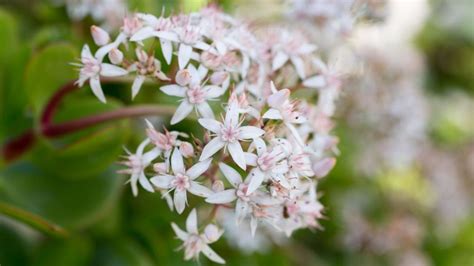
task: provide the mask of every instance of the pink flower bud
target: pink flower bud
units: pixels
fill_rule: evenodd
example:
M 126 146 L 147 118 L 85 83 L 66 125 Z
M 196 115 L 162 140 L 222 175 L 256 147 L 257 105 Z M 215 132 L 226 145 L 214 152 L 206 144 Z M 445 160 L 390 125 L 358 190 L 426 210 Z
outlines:
M 327 175 L 331 169 L 335 166 L 336 160 L 335 158 L 325 158 L 317 162 L 312 166 L 314 173 L 316 177 L 321 178 Z
M 180 145 L 180 150 L 182 154 L 185 158 L 189 158 L 194 156 L 194 149 L 192 145 L 188 142 L 181 142 Z
M 92 26 L 91 27 L 91 33 L 94 41 L 97 45 L 102 46 L 110 42 L 110 37 L 108 33 L 100 27 L 94 25 Z
M 221 72 L 216 72 L 211 75 L 210 80 L 213 85 L 221 85 L 229 76 L 229 74 L 225 71 L 219 71 Z
M 166 174 L 168 169 L 166 168 L 168 168 L 166 163 L 162 162 L 160 163 L 155 163 L 153 166 L 154 171 L 160 174 Z
M 224 184 L 221 180 L 217 180 L 213 182 L 211 189 L 215 192 L 220 192 L 224 190 Z
M 204 231 L 204 233 L 208 242 L 209 244 L 218 240 L 222 234 L 222 233 L 217 226 L 213 224 L 208 224 L 210 225 L 207 225 Z
M 117 65 L 122 63 L 124 57 L 122 52 L 116 48 L 114 48 L 109 52 L 108 56 L 111 63 Z
M 188 85 L 191 80 L 191 73 L 186 69 L 182 69 L 177 72 L 175 80 L 177 84 L 181 86 L 185 86 Z

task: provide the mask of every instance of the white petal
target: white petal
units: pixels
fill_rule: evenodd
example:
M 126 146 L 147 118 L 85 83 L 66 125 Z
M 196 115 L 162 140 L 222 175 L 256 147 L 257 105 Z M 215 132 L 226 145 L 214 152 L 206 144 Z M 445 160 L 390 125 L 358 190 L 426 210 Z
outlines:
M 326 82 L 324 76 L 320 75 L 318 75 L 313 77 L 312 77 L 305 80 L 303 83 L 304 86 L 310 88 L 320 88 L 326 85 Z
M 222 123 L 219 122 L 213 119 L 204 118 L 200 118 L 198 121 L 200 125 L 204 127 L 206 129 L 214 133 L 217 133 L 221 131 Z
M 179 67 L 180 69 L 184 69 L 188 63 L 190 59 L 192 51 L 192 47 L 188 45 L 184 44 L 180 44 L 179 46 L 178 57 L 178 61 Z
M 237 140 L 236 142 L 230 143 L 227 145 L 229 152 L 229 153 L 234 161 L 238 166 L 244 170 L 246 170 L 246 162 L 244 153 L 240 144 Z
M 265 132 L 264 130 L 254 126 L 243 126 L 239 128 L 240 132 L 239 135 L 239 139 L 254 139 L 258 137 L 263 135 Z
M 258 189 L 262 183 L 264 179 L 265 174 L 261 171 L 258 169 L 253 169 L 251 173 L 250 174 L 250 181 L 247 192 L 246 194 L 249 195 Z
M 201 79 L 207 75 L 209 70 L 203 65 L 199 65 L 198 69 L 197 70 L 198 73 Z
M 176 235 L 180 240 L 185 241 L 188 239 L 188 233 L 187 233 L 178 227 L 175 223 L 171 223 L 171 225 Z
M 134 41 L 135 42 L 150 38 L 150 37 L 154 37 L 154 29 L 150 27 L 144 27 L 134 34 L 130 39 L 130 41 Z
M 186 89 L 187 88 L 174 84 L 170 85 L 168 85 L 160 87 L 160 90 L 164 93 L 171 96 L 181 97 L 185 97 Z
M 106 103 L 106 100 L 102 90 L 99 78 L 98 76 L 90 78 L 89 83 L 93 93 L 101 102 Z
M 164 57 L 164 58 L 168 65 L 171 63 L 172 58 L 172 54 L 173 50 L 172 43 L 169 41 L 162 39 L 160 41 L 161 45 L 162 53 Z
M 279 108 L 288 100 L 290 95 L 290 91 L 287 89 L 282 89 L 275 93 L 274 93 L 268 97 L 267 101 L 270 107 L 275 108 Z
M 225 92 L 226 90 L 218 86 L 212 85 L 208 85 L 210 86 L 206 86 L 203 88 L 207 91 L 206 96 L 206 98 L 216 98 L 222 96 Z
M 306 75 L 305 74 L 305 68 L 303 60 L 299 57 L 291 57 L 291 61 L 295 67 L 296 71 L 301 79 L 305 79 Z
M 279 120 L 283 119 L 283 118 L 280 111 L 276 109 L 272 108 L 271 107 L 262 117 L 262 118 L 267 119 Z
M 196 209 L 193 209 L 189 214 L 186 220 L 186 231 L 189 233 L 194 234 L 198 234 L 197 221 L 197 214 Z
M 202 253 L 211 260 L 217 263 L 221 264 L 225 264 L 225 260 L 222 258 L 214 251 L 207 245 L 205 244 L 202 249 Z
M 225 44 L 221 41 L 215 41 L 215 45 L 217 49 L 218 52 L 222 55 L 226 54 L 227 50 L 227 48 Z
M 302 54 L 306 54 L 311 53 L 317 50 L 317 46 L 315 45 L 311 45 L 313 44 L 305 43 L 307 44 L 302 44 L 300 48 L 299 50 L 298 48 L 298 52 Z
M 242 179 L 239 173 L 233 168 L 223 163 L 219 163 L 219 168 L 221 172 L 222 172 L 224 176 L 234 188 L 236 188 L 242 183 Z
M 240 224 L 247 214 L 249 209 L 249 206 L 245 201 L 238 199 L 236 203 L 235 209 L 237 224 Z
M 184 164 L 182 155 L 178 148 L 174 149 L 171 160 L 171 164 L 172 168 L 174 174 L 179 174 L 177 173 L 183 174 L 186 172 Z
M 139 177 L 139 182 L 142 187 L 146 190 L 150 192 L 154 192 L 154 190 L 148 179 L 146 177 L 144 173 L 142 172 Z
M 97 50 L 94 56 L 99 62 L 102 62 L 104 58 L 113 48 L 117 48 L 120 43 L 116 41 L 115 42 L 107 44 L 108 45 L 103 46 Z
M 177 35 L 173 32 L 163 31 L 159 31 L 154 33 L 155 36 L 161 39 L 169 40 L 170 41 L 177 42 L 179 41 Z
M 249 57 L 244 55 L 243 58 L 242 63 L 241 74 L 243 78 L 245 78 L 248 72 L 249 67 L 250 65 L 250 61 Z
M 254 238 L 255 234 L 257 228 L 258 222 L 256 218 L 252 217 L 251 218 L 250 225 L 251 229 L 251 233 Z
M 188 192 L 185 190 L 177 190 L 177 188 L 174 192 L 174 202 L 177 213 L 180 214 L 184 211 L 187 200 L 186 193 Z
M 88 45 L 86 45 L 88 44 L 84 45 L 81 51 L 81 58 L 93 58 L 93 56 Z
M 192 181 L 190 184 L 190 186 L 188 189 L 189 192 L 197 196 L 203 197 L 207 197 L 214 193 L 213 192 L 213 191 L 206 187 L 197 183 L 197 182 Z
M 263 139 L 261 138 L 256 138 L 252 143 L 252 145 L 254 145 L 256 149 L 257 153 L 259 156 L 263 154 L 263 153 L 267 151 L 267 148 L 265 143 Z
M 150 141 L 148 138 L 146 139 L 140 143 L 138 147 L 137 146 L 136 154 L 138 155 L 142 155 L 144 152 L 144 150 L 146 147 L 150 142 Z
M 236 103 L 235 102 L 228 106 L 228 107 L 226 111 L 225 122 L 226 125 L 231 125 L 235 127 L 238 125 L 239 121 L 239 109 Z
M 213 112 L 210 106 L 207 102 L 200 103 L 202 104 L 197 105 L 197 108 L 201 116 L 205 118 L 213 119 L 215 117 Z
M 193 109 L 193 105 L 189 104 L 187 101 L 183 101 L 178 107 L 173 116 L 170 123 L 173 125 L 181 121 L 189 115 Z
M 210 157 L 209 159 L 199 162 L 194 165 L 186 171 L 186 175 L 192 179 L 193 180 L 197 178 L 202 175 L 205 171 L 207 171 L 211 163 L 212 159 Z
M 134 79 L 134 81 L 132 85 L 132 99 L 134 99 L 136 95 L 137 95 L 141 88 L 146 78 L 145 76 L 139 75 Z
M 128 74 L 128 71 L 122 68 L 111 64 L 106 63 L 102 63 L 104 64 L 101 64 L 101 69 L 100 74 L 101 76 L 110 77 L 114 77 L 126 75 Z
M 236 192 L 236 190 L 234 189 L 229 189 L 223 191 L 212 194 L 206 198 L 206 202 L 214 204 L 222 204 L 229 203 L 237 199 Z
M 205 51 L 209 50 L 211 47 L 210 45 L 204 42 L 200 41 L 195 44 L 194 45 L 195 48 Z
M 282 52 L 278 52 L 274 58 L 272 62 L 272 70 L 275 71 L 282 67 L 288 60 L 290 58 L 286 54 Z
M 304 147 L 304 143 L 298 131 L 293 125 L 289 123 L 285 123 L 286 127 L 289 129 L 292 134 L 294 138 L 301 147 Z
M 218 137 L 214 138 L 203 148 L 203 149 L 199 160 L 202 161 L 207 159 L 214 155 L 215 153 L 224 147 L 225 143 Z
M 327 175 L 329 172 L 334 166 L 336 162 L 336 159 L 334 158 L 325 158 L 317 162 L 312 165 L 312 168 L 316 177 L 321 178 Z
M 257 159 L 258 159 L 257 155 L 254 154 L 249 152 L 245 152 L 244 155 L 245 153 L 246 164 L 252 166 L 256 166 L 257 164 Z
M 137 183 L 139 175 L 138 173 L 134 173 L 136 174 L 132 174 L 131 178 L 130 176 L 130 181 L 132 192 L 132 194 L 136 197 L 138 194 L 138 190 Z
M 170 189 L 171 187 L 171 181 L 176 177 L 169 175 L 158 175 L 160 176 L 155 176 L 150 179 L 151 183 L 155 186 L 162 189 Z

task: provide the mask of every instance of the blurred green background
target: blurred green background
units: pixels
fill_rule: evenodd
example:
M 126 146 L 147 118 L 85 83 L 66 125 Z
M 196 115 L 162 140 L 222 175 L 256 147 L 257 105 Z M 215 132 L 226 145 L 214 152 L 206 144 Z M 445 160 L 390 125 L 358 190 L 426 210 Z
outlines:
M 474 1 L 433 1 L 429 2 L 431 11 L 425 25 L 413 40 L 426 62 L 422 91 L 430 105 L 427 137 L 430 147 L 422 156 L 403 168 L 385 168 L 369 175 L 356 170 L 361 148 L 351 126 L 342 113 L 336 120 L 341 152 L 336 168 L 319 185 L 327 218 L 320 222 L 325 230 L 310 232 L 306 230 L 299 231 L 285 244 L 249 254 L 221 240 L 213 248 L 227 260 L 227 265 L 460 265 L 474 265 L 474 169 L 474 107 Z M 115 163 L 123 152 L 122 146 L 135 147 L 143 136 L 141 120 L 110 123 L 55 139 L 40 139 L 32 150 L 13 163 L 0 162 L 0 265 L 195 265 L 193 261 L 185 262 L 176 250 L 179 244 L 169 226 L 172 221 L 182 224 L 185 219 L 169 211 L 159 194 L 142 193 L 134 199 L 123 177 L 115 173 L 119 167 Z M 37 127 L 40 112 L 57 87 L 77 78 L 77 71 L 69 63 L 77 61 L 83 43 L 92 43 L 88 28 L 96 22 L 90 17 L 71 22 L 64 6 L 50 1 L 0 0 L 0 139 L 3 143 L 29 129 Z M 104 106 L 87 90 L 80 90 L 70 95 L 60 107 L 56 121 L 64 121 L 130 104 L 128 85 L 108 84 L 104 89 L 115 99 Z M 168 12 L 199 10 L 207 1 L 190 0 L 186 1 L 130 0 L 128 10 L 161 14 L 163 5 Z M 444 192 L 436 189 L 437 180 L 430 177 L 430 169 L 449 162 L 444 182 L 453 182 L 450 175 L 456 172 L 460 187 L 468 192 L 466 202 L 448 201 L 457 191 Z M 135 102 L 168 102 L 156 93 L 156 88 L 143 89 Z M 451 218 L 448 213 L 439 215 L 440 202 L 463 214 L 447 231 L 445 225 Z M 229 13 L 243 6 L 253 5 L 251 1 L 226 1 L 217 1 Z M 211 265 L 207 259 L 201 259 L 201 265 Z M 269 7 L 279 1 L 264 1 Z

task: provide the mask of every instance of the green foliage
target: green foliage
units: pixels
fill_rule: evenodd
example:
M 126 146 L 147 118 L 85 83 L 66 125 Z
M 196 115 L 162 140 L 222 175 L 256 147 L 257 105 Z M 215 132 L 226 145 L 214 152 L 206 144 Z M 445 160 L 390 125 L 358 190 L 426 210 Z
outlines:
M 33 56 L 27 66 L 25 74 L 25 87 L 28 97 L 29 102 L 37 116 L 49 99 L 58 88 L 70 81 L 77 78 L 77 73 L 70 64 L 78 59 L 78 50 L 72 45 L 65 43 L 57 43 L 46 47 Z

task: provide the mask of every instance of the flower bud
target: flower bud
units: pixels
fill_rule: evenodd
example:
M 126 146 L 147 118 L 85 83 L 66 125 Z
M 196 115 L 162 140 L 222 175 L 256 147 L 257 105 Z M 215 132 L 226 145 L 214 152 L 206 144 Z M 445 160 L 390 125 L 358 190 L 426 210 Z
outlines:
M 102 46 L 110 42 L 110 37 L 108 33 L 100 27 L 94 25 L 92 26 L 91 27 L 91 33 L 94 41 L 96 45 Z
M 221 180 L 217 180 L 213 182 L 211 189 L 215 192 L 220 192 L 224 190 L 224 184 Z
M 186 69 L 182 69 L 177 72 L 175 80 L 177 84 L 181 86 L 185 86 L 188 85 L 191 80 L 192 77 L 190 71 Z
M 188 142 L 184 142 L 184 141 L 180 143 L 180 151 L 182 155 L 186 158 L 189 158 L 194 156 L 194 149 L 192 145 Z
M 218 240 L 222 234 L 222 233 L 217 226 L 213 224 L 208 224 L 210 225 L 207 225 L 204 231 L 205 236 L 208 242 L 209 244 Z
M 124 57 L 122 52 L 116 48 L 112 48 L 108 55 L 108 56 L 111 63 L 117 65 L 122 63 Z
M 211 75 L 210 80 L 213 85 L 221 85 L 229 76 L 229 74 L 225 71 L 218 71 L 220 72 L 216 72 Z
M 314 173 L 316 177 L 321 178 L 327 175 L 331 169 L 335 166 L 336 160 L 335 158 L 325 158 L 317 162 L 312 166 Z
M 162 162 L 160 163 L 155 163 L 153 166 L 154 171 L 160 174 L 166 174 L 168 169 L 166 168 L 168 168 L 166 163 Z

